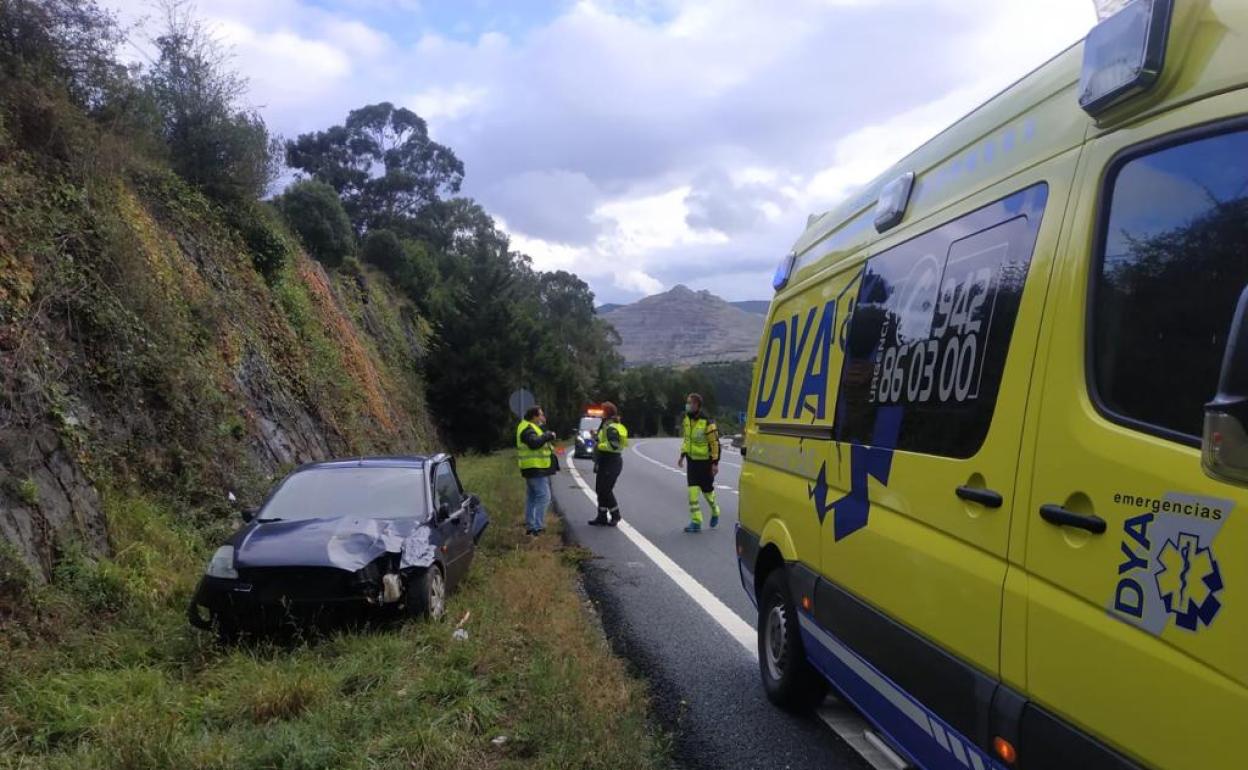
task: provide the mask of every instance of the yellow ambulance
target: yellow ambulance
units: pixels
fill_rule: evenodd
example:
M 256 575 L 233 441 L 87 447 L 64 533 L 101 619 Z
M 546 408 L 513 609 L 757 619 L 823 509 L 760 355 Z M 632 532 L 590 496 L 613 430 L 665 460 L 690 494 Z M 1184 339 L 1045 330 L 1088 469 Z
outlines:
M 775 275 L 776 292 L 759 349 L 746 431 L 736 546 L 743 585 L 758 607 L 759 669 L 767 695 L 784 708 L 808 708 L 831 688 L 860 709 L 905 760 L 921 768 L 1151 768 L 1211 770 L 1248 767 L 1236 741 L 1248 737 L 1248 455 L 1248 0 L 1135 0 L 1070 48 L 906 157 L 852 200 L 812 220 Z

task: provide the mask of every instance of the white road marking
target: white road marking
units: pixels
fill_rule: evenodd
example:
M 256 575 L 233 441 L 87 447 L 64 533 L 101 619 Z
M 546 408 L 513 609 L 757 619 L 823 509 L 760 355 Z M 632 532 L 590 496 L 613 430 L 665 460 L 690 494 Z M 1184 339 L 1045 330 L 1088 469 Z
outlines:
M 617 527 L 635 545 L 725 631 L 738 642 L 746 653 L 752 656 L 757 653 L 757 637 L 754 629 L 656 546 L 626 521 L 620 521 Z M 596 507 L 597 503 L 596 495 L 583 479 L 574 464 L 569 464 L 569 471 L 579 487 Z
M 641 452 L 639 447 L 642 442 L 638 442 L 630 446 L 630 450 L 640 458 L 664 469 L 679 474 L 683 474 L 684 470 L 680 468 L 672 466 L 648 456 Z M 738 494 L 738 490 L 726 485 L 715 485 L 720 489 L 727 490 L 734 494 Z M 737 463 L 725 463 L 721 459 L 721 463 L 738 467 L 742 467 Z
M 639 448 L 639 444 L 633 444 L 630 448 L 633 453 L 644 460 L 669 471 L 680 474 L 684 472 L 682 469 L 654 459 L 641 452 Z
M 626 521 L 622 520 L 616 527 L 724 630 L 737 641 L 745 652 L 752 657 L 757 655 L 757 637 L 754 628 L 735 613 Z M 864 738 L 869 725 L 853 708 L 832 698 L 817 711 L 821 719 L 853 750 L 877 770 L 896 770 L 896 766 L 885 755 Z M 596 494 L 581 476 L 574 463 L 569 463 L 568 469 L 577 485 L 593 505 L 597 505 Z M 634 444 L 632 451 L 644 459 L 666 468 L 669 467 L 639 452 Z

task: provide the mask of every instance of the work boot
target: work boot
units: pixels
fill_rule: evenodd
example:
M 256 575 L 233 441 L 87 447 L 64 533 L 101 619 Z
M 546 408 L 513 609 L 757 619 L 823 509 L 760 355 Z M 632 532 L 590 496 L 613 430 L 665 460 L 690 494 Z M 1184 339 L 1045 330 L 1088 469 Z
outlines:
M 684 532 L 689 533 L 700 533 L 702 530 L 701 524 L 697 522 L 692 522 L 684 528 Z
M 610 510 L 609 513 L 610 517 L 609 524 L 611 526 L 617 526 L 620 520 L 621 520 L 621 516 L 618 507 Z
M 589 526 L 608 526 L 610 523 L 607 514 L 607 509 L 599 507 L 596 518 L 588 521 Z
M 716 513 L 711 516 L 709 523 L 710 528 L 714 529 L 718 526 L 719 520 L 719 515 Z

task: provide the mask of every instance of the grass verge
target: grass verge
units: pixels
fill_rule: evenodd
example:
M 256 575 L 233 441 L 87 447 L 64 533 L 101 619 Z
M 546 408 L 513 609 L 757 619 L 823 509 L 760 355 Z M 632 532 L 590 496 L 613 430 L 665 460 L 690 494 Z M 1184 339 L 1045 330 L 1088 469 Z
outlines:
M 26 584 L 20 608 L 0 614 L 0 768 L 652 768 L 668 766 L 666 741 L 647 722 L 644 688 L 613 655 L 591 621 L 578 591 L 575 553 L 562 548 L 557 532 L 532 541 L 521 533 L 523 487 L 508 456 L 464 457 L 459 466 L 466 486 L 483 498 L 493 518 L 466 583 L 450 602 L 450 621 L 346 632 L 296 645 L 263 642 L 225 649 L 187 626 L 182 612 L 213 541 L 183 529 L 173 514 L 145 499 L 107 492 L 116 558 L 96 563 L 80 556 L 66 561 L 53 588 Z M 469 611 L 466 642 L 452 639 L 453 626 Z

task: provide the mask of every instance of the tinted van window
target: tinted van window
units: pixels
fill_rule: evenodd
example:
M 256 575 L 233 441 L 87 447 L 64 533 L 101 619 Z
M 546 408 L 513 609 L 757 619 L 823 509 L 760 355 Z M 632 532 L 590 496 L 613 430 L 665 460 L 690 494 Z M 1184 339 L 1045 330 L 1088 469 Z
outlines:
M 1237 299 L 1248 282 L 1248 131 L 1238 131 L 1180 144 L 1135 157 L 1119 167 L 1111 182 L 1107 221 L 1092 298 L 1094 388 L 1103 407 L 1113 415 L 1195 441 L 1201 432 L 1204 405 L 1215 393 L 1222 355 Z
M 991 422 L 1020 301 L 1047 197 L 1047 185 L 1039 183 L 868 259 L 849 331 L 836 419 L 840 440 L 960 458 L 973 456 L 982 444 Z

